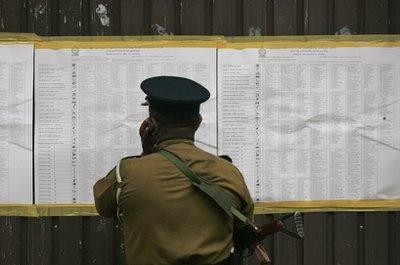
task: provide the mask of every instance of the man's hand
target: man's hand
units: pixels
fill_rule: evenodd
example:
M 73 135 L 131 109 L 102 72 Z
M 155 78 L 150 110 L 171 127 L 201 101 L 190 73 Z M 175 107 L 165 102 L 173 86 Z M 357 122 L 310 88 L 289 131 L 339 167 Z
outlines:
M 155 152 L 156 148 L 157 147 L 155 142 L 152 141 L 154 141 L 153 136 L 154 130 L 154 126 L 150 126 L 153 122 L 150 118 L 146 118 L 148 119 L 144 120 L 140 127 L 139 132 L 141 138 L 143 153 L 142 151 L 142 156 L 144 156 L 152 153 Z

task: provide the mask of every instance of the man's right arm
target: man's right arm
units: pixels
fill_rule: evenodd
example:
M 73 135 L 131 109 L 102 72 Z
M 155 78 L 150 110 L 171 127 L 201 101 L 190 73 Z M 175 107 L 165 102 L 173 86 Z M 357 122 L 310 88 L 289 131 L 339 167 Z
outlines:
M 242 208 L 242 212 L 245 216 L 251 220 L 254 220 L 254 203 L 247 186 L 245 182 L 243 182 L 243 187 L 244 193 L 243 197 L 245 204 Z

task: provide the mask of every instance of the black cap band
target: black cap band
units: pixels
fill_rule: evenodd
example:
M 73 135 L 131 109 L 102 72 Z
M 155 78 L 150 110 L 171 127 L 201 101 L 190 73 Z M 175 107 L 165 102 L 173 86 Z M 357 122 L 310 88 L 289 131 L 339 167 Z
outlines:
M 164 116 L 171 118 L 180 118 L 185 119 L 192 118 L 196 117 L 199 113 L 200 105 L 182 105 L 176 106 L 172 105 L 168 105 L 154 101 L 149 100 L 149 104 L 150 108 L 151 109 L 163 115 Z

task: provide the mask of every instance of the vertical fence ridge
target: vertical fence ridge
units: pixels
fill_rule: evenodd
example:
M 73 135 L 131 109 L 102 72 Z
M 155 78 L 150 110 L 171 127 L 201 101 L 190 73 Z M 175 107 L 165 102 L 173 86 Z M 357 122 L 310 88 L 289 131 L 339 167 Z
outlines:
M 304 20 L 305 22 L 304 13 L 304 0 L 298 0 L 296 1 L 297 9 L 297 13 L 296 17 L 297 21 L 297 35 L 301 35 L 305 34 L 304 29 Z
M 274 8 L 274 0 L 267 0 L 266 5 L 266 14 L 267 18 L 266 23 L 267 23 L 266 28 L 266 35 L 274 35 L 274 25 L 275 21 Z
M 52 217 L 51 220 L 51 246 L 52 244 L 51 251 L 51 265 L 60 265 L 60 258 L 59 260 L 60 255 L 59 250 L 60 252 L 59 235 L 59 231 L 60 227 L 59 226 L 59 217 Z
M 388 235 L 389 243 L 388 241 L 389 249 L 389 254 L 388 261 L 389 259 L 389 264 L 398 264 L 397 258 L 398 246 L 396 246 L 397 229 L 396 226 L 396 212 L 391 212 L 389 213 L 388 214 Z
M 175 0 L 174 3 L 174 18 L 175 16 L 174 23 L 174 33 L 175 35 L 179 35 L 181 34 L 181 30 L 182 12 L 182 2 L 179 0 Z
M 365 214 L 361 212 L 362 213 L 357 213 L 357 265 L 365 265 Z
M 114 10 L 113 11 L 114 24 L 113 27 L 113 35 L 121 35 L 121 17 L 122 19 L 121 12 L 121 0 L 114 0 L 113 3 Z
M 327 240 L 326 249 L 326 254 L 327 252 L 326 259 L 326 265 L 334 265 L 335 250 L 334 246 L 335 238 L 334 213 L 332 212 L 327 212 L 326 215 L 326 224 L 327 222 L 326 229 L 326 242 Z
M 235 5 L 235 23 L 236 21 L 235 30 L 235 35 L 238 36 L 242 36 L 244 31 L 243 30 L 243 0 L 236 0 Z
M 358 0 L 357 3 L 357 34 L 365 34 L 365 0 Z
M 389 33 L 400 33 L 400 1 L 396 0 L 389 0 L 388 9 L 389 7 Z
M 150 35 L 151 33 L 151 1 L 146 0 L 142 0 L 144 1 L 144 15 L 143 24 L 144 28 L 142 34 L 146 35 Z
M 53 8 L 53 12 L 51 12 L 51 25 L 52 23 L 51 30 L 51 34 L 49 35 L 60 35 L 59 32 L 59 27 L 60 29 L 59 22 L 59 0 L 52 0 L 51 4 Z
M 331 35 L 335 33 L 334 29 L 335 27 L 335 6 L 335 1 L 333 0 L 327 0 L 327 29 L 326 34 L 327 34 Z

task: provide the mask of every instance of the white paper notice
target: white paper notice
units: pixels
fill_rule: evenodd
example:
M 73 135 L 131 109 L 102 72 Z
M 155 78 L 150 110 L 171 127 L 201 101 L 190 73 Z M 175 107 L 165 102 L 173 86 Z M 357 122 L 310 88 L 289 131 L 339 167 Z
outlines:
M 32 118 L 33 108 L 32 104 L 33 88 L 33 45 L 28 44 L 24 45 L 20 44 L 9 44 L 5 45 L 0 45 L 0 203 L 13 203 L 32 204 Z
M 248 49 L 242 50 L 224 49 L 218 51 L 218 141 L 219 153 L 232 156 L 234 162 L 243 172 L 254 199 L 258 201 L 281 200 L 377 199 L 400 198 L 400 48 L 307 48 L 303 49 Z
M 145 95 L 140 88 L 140 83 L 146 78 L 159 75 L 171 75 L 191 78 L 203 85 L 210 91 L 211 97 L 202 107 L 203 123 L 196 137 L 199 146 L 213 153 L 217 153 L 216 125 L 216 48 L 130 48 L 108 49 L 80 49 L 74 48 L 57 50 L 41 49 L 36 50 L 35 69 L 35 112 L 35 197 L 37 203 L 85 203 L 94 201 L 92 187 L 96 180 L 104 176 L 123 157 L 130 155 L 137 155 L 141 153 L 141 144 L 138 132 L 142 122 L 148 115 L 148 107 L 140 106 L 145 100 Z

